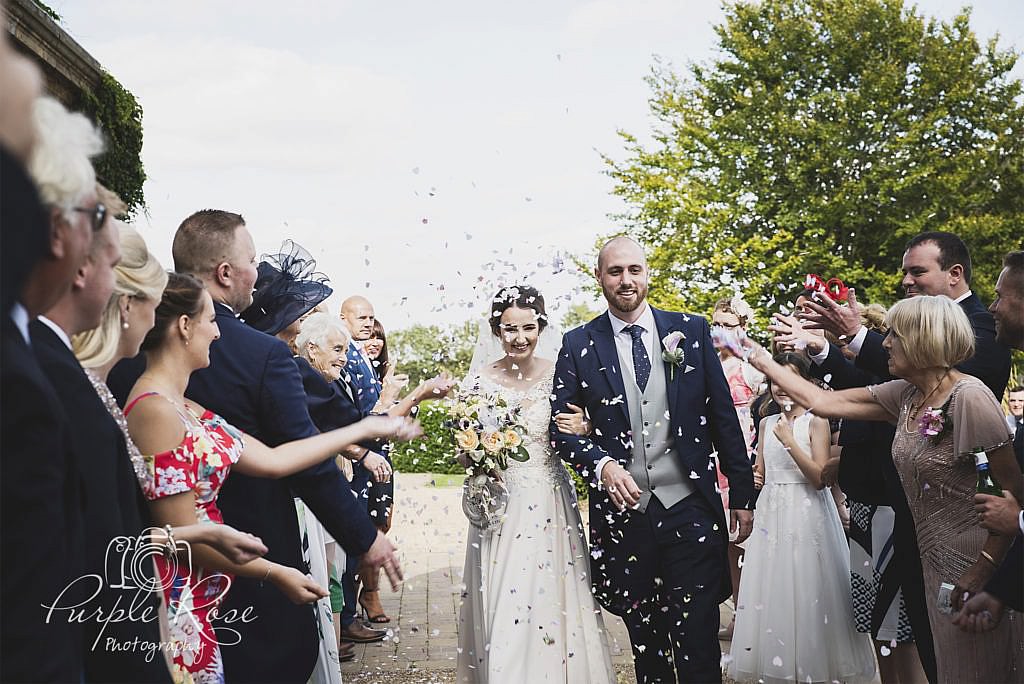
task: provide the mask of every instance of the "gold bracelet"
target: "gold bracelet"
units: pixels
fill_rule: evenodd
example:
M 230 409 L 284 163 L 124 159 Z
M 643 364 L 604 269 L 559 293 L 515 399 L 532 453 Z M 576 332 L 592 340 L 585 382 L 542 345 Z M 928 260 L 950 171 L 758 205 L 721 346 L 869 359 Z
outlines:
M 995 567 L 999 568 L 999 563 L 996 562 L 992 555 L 983 549 L 980 553 L 981 553 L 981 557 L 987 561 Z
M 264 582 L 268 579 L 271 573 L 273 565 L 268 563 L 268 567 L 267 571 L 265 575 L 260 581 L 260 585 L 262 586 Z

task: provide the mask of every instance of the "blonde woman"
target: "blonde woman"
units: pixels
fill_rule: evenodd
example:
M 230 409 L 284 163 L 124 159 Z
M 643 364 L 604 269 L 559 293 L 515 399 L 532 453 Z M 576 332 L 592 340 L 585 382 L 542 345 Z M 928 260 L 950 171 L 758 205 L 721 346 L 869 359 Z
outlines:
M 964 310 L 948 297 L 921 295 L 895 303 L 884 318 L 889 331 L 882 345 L 889 353 L 889 371 L 899 379 L 867 387 L 827 392 L 776 364 L 765 351 L 749 340 L 750 361 L 797 402 L 820 416 L 891 422 L 897 426 L 891 454 L 913 516 L 922 562 L 929 620 L 936 652 L 939 682 L 1024 682 L 1024 627 L 1019 614 L 1012 615 L 995 630 L 980 636 L 961 632 L 939 608 L 941 584 L 953 585 L 950 597 L 953 611 L 959 610 L 965 598 L 981 592 L 1007 552 L 1010 540 L 984 531 L 972 506 L 976 480 L 973 449 L 985 449 L 994 477 L 1020 501 L 1022 486 L 1021 472 L 1013 456 L 1009 434 L 999 404 L 983 382 L 954 368 L 975 353 L 975 333 Z
M 148 249 L 143 237 L 131 226 L 118 222 L 120 240 L 121 260 L 115 268 L 115 288 L 98 327 L 74 336 L 72 343 L 74 352 L 97 393 L 123 434 L 128 455 L 142 491 L 148 497 L 153 493 L 153 459 L 145 460 L 128 434 L 126 420 L 105 381 L 111 368 L 122 359 L 137 356 L 142 341 L 153 325 L 155 310 L 167 281 L 167 273 Z M 263 555 L 267 549 L 258 538 L 228 526 L 191 525 L 173 528 L 174 540 L 211 545 L 236 562 L 244 563 Z M 116 213 L 124 207 L 119 198 L 100 186 L 99 195 Z M 161 542 L 167 540 L 162 537 L 154 541 Z

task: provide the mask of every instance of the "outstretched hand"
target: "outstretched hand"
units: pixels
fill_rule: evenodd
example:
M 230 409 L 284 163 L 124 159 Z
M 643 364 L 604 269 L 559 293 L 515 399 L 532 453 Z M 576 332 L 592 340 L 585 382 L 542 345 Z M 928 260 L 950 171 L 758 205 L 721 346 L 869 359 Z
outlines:
M 805 304 L 806 312 L 800 314 L 799 318 L 807 322 L 805 326 L 808 329 L 822 329 L 831 332 L 843 343 L 849 342 L 861 329 L 860 309 L 858 305 L 854 288 L 849 288 L 847 305 L 843 306 L 836 302 L 826 295 L 815 294 L 813 301 L 809 301 Z
M 249 533 L 240 531 L 226 524 L 210 525 L 212 537 L 209 542 L 211 546 L 235 564 L 243 565 L 263 556 L 269 550 L 260 538 Z
M 367 429 L 367 439 L 391 439 L 397 441 L 409 441 L 422 436 L 423 431 L 419 421 L 402 416 L 375 415 L 366 417 L 359 423 Z
M 802 324 L 796 316 L 774 313 L 773 321 L 768 327 L 773 334 L 776 342 L 790 349 L 806 349 L 808 353 L 813 354 L 820 353 L 824 346 L 825 338 L 819 333 L 814 333 Z

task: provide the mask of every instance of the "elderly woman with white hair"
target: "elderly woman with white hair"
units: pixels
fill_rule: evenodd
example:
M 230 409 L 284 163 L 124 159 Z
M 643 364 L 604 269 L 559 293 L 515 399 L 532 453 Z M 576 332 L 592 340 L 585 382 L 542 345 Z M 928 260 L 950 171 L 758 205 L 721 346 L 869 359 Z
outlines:
M 297 360 L 305 387 L 309 412 L 314 424 L 321 430 L 336 428 L 360 420 L 363 416 L 345 371 L 349 339 L 348 332 L 339 320 L 325 312 L 317 312 L 304 319 L 295 343 L 299 354 Z M 353 462 L 352 489 L 364 505 L 368 502 L 368 490 L 375 483 L 385 483 L 392 477 L 392 469 L 386 458 L 381 455 L 382 445 L 378 443 L 365 443 L 347 448 L 342 455 Z M 357 560 L 349 558 L 349 569 L 342 578 L 344 593 L 344 606 L 341 612 L 343 642 L 369 642 L 384 639 L 385 632 L 364 628 L 355 617 L 356 592 L 352 578 Z M 454 382 L 445 373 L 425 381 L 387 411 L 389 415 L 407 415 L 422 401 L 445 396 Z M 380 624 L 391 622 L 380 605 L 377 573 L 362 573 L 363 587 L 357 598 L 370 622 Z
M 1024 625 L 1020 614 L 1013 614 L 994 631 L 981 636 L 961 632 L 951 622 L 950 608 L 958 611 L 966 597 L 980 592 L 1008 551 L 1010 540 L 984 531 L 976 517 L 972 500 L 976 489 L 975 450 L 985 450 L 993 477 L 1020 501 L 1024 482 L 1012 452 L 1011 439 L 998 403 L 983 382 L 954 368 L 974 354 L 975 336 L 965 312 L 949 298 L 942 296 L 918 296 L 897 302 L 885 317 L 889 332 L 884 342 L 892 374 L 904 378 L 864 388 L 827 392 L 775 363 L 763 349 L 749 341 L 750 362 L 797 401 L 820 416 L 885 421 L 897 426 L 891 454 L 912 511 L 921 553 L 929 617 L 935 645 L 939 681 L 1024 682 Z M 942 584 L 953 585 L 951 592 L 943 591 Z M 952 606 L 943 605 L 946 594 Z

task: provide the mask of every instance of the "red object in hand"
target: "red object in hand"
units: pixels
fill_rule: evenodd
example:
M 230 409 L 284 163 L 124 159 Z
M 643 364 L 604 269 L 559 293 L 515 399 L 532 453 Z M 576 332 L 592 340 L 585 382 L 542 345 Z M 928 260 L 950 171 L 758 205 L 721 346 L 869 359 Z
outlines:
M 804 284 L 804 289 L 821 293 L 827 296 L 835 302 L 843 304 L 847 303 L 849 288 L 838 278 L 832 278 L 826 281 L 816 274 L 806 274 Z

